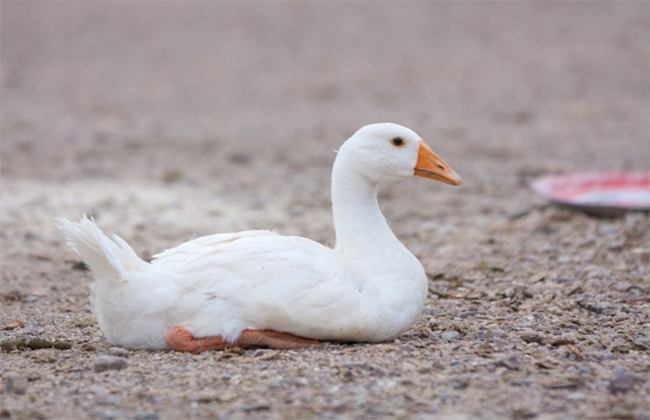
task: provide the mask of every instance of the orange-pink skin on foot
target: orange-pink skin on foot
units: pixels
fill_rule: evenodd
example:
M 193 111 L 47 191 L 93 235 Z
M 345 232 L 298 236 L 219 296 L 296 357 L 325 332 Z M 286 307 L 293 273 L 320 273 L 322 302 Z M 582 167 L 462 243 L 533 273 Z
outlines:
M 196 338 L 182 326 L 176 326 L 169 329 L 166 335 L 166 340 L 167 344 L 171 349 L 184 352 L 197 353 L 214 350 L 221 350 L 234 347 L 248 348 L 253 347 L 268 347 L 278 349 L 292 349 L 312 346 L 322 344 L 319 341 L 300 337 L 291 334 L 269 330 L 243 330 L 240 336 L 235 342 L 231 343 L 223 340 L 221 336 L 213 336 L 200 338 Z

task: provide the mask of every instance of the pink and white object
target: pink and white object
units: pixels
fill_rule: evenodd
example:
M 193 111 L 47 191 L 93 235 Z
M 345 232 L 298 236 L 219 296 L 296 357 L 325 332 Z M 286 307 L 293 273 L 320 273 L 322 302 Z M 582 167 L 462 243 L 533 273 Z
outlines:
M 532 189 L 542 196 L 552 201 L 562 204 L 579 208 L 586 211 L 597 212 L 608 212 L 626 210 L 650 210 L 650 172 L 604 172 L 602 173 L 590 173 L 568 174 L 546 176 L 535 179 L 531 184 Z

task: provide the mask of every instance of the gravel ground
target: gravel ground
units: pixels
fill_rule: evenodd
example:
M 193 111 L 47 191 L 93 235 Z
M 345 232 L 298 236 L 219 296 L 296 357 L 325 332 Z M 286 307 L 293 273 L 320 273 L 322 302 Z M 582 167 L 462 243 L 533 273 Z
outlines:
M 650 223 L 647 214 L 637 212 L 603 220 L 549 205 L 529 191 L 526 183 L 535 175 L 575 171 L 649 169 L 649 3 L 625 2 L 262 2 L 162 2 L 3 2 L 1 20 L 2 120 L 1 287 L 0 418 L 22 419 L 341 418 L 556 419 L 648 419 L 650 383 Z M 333 243 L 329 198 L 329 176 L 335 148 L 362 124 L 390 120 L 413 128 L 465 179 L 460 189 L 420 179 L 381 188 L 381 206 L 397 235 L 419 257 L 430 277 L 430 293 L 423 315 L 410 331 L 392 343 L 341 345 L 295 351 L 234 349 L 197 355 L 115 349 L 105 342 L 87 302 L 91 277 L 63 242 L 53 219 L 91 213 L 106 231 L 120 234 L 144 257 L 198 235 L 262 227 Z

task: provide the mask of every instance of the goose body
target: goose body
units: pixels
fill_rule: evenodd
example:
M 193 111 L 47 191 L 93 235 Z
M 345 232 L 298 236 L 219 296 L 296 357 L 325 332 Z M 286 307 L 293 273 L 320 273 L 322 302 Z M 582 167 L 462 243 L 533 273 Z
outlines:
M 410 129 L 394 124 L 382 123 L 361 127 L 338 151 L 332 174 L 332 202 L 337 247 L 330 248 L 309 239 L 259 230 L 210 235 L 192 240 L 156 255 L 150 263 L 141 260 L 127 243 L 117 236 L 108 237 L 85 215 L 79 223 L 62 220 L 60 225 L 69 244 L 92 269 L 95 279 L 92 289 L 92 307 L 101 329 L 110 343 L 128 348 L 161 349 L 171 348 L 194 352 L 236 345 L 266 345 L 283 348 L 313 344 L 320 340 L 378 342 L 392 339 L 403 333 L 416 321 L 424 306 L 427 290 L 427 280 L 421 264 L 392 233 L 379 209 L 377 201 L 378 183 L 418 175 L 456 185 L 461 183 L 460 178 Z

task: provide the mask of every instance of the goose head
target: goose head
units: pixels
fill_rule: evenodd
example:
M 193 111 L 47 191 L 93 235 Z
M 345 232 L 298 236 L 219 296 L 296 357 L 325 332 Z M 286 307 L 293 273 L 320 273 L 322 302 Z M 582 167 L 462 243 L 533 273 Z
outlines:
M 391 123 L 377 123 L 364 126 L 345 142 L 339 151 L 339 155 L 345 154 L 350 161 L 354 162 L 357 171 L 374 183 L 406 179 L 415 175 L 440 181 L 452 185 L 462 185 L 462 179 L 413 131 L 406 127 Z

